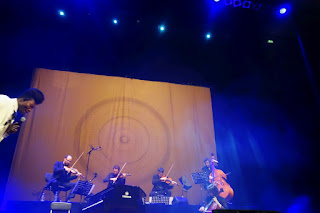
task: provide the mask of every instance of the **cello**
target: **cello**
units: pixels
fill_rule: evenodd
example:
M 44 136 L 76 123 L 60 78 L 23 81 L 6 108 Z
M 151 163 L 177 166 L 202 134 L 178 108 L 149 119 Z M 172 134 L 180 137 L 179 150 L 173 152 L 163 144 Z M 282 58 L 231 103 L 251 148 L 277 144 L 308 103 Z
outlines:
M 209 176 L 209 182 L 211 183 L 208 187 L 208 191 L 216 186 L 218 190 L 218 195 L 226 200 L 226 202 L 230 201 L 233 198 L 234 192 L 230 185 L 227 183 L 226 178 L 227 180 L 227 175 L 221 170 L 220 169 L 216 169 L 214 165 L 214 162 L 217 162 L 214 158 L 213 152 L 211 155 L 211 171 L 212 171 Z

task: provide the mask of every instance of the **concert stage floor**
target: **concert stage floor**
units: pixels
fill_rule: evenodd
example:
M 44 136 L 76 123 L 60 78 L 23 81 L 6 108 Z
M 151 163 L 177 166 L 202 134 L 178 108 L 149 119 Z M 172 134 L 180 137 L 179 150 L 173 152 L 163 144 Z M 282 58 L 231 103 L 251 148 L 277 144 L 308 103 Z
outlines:
M 133 212 L 150 213 L 181 213 L 198 213 L 199 205 L 174 205 L 152 204 L 148 204 L 139 209 L 133 209 L 129 207 L 122 207 L 114 209 L 102 211 L 104 212 L 117 213 L 129 213 Z M 50 206 L 51 202 L 45 201 L 46 202 L 34 201 L 8 201 L 5 213 L 48 213 L 50 212 Z M 86 205 L 78 203 L 72 203 L 71 213 L 78 213 L 82 212 L 82 208 Z M 95 212 L 102 212 L 100 211 L 92 211 Z

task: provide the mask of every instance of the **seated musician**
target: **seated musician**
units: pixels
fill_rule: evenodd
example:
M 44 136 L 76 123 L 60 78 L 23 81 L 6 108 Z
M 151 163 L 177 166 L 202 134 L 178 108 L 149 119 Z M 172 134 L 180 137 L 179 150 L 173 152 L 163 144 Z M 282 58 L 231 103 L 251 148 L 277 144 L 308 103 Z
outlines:
M 108 184 L 107 188 L 109 188 L 115 185 L 125 185 L 126 177 L 127 174 L 125 173 L 119 174 L 120 168 L 118 165 L 115 165 L 113 168 L 113 172 L 108 174 L 108 176 L 102 181 L 104 182 L 108 182 Z
M 149 195 L 150 197 L 155 196 L 161 195 L 171 197 L 171 189 L 174 187 L 172 186 L 176 183 L 173 181 L 169 181 L 169 178 L 165 177 L 163 168 L 159 168 L 158 171 L 158 173 L 153 176 L 152 183 L 154 187 L 153 188 Z
M 70 155 L 66 155 L 63 161 L 63 162 L 58 161 L 54 164 L 53 173 L 51 179 L 48 184 L 52 185 L 52 190 L 55 194 L 54 198 L 54 202 L 58 202 L 60 201 L 58 187 L 62 186 L 67 190 L 73 189 L 76 183 L 72 183 L 69 181 L 73 180 L 82 175 L 80 172 L 73 172 L 74 170 L 71 172 L 72 168 L 70 168 L 70 165 L 72 161 L 72 156 Z M 70 198 L 74 198 L 76 196 L 73 194 L 71 194 L 71 190 L 70 192 L 66 200 L 66 201 L 70 201 Z M 71 175 L 71 174 L 75 174 L 76 175 Z

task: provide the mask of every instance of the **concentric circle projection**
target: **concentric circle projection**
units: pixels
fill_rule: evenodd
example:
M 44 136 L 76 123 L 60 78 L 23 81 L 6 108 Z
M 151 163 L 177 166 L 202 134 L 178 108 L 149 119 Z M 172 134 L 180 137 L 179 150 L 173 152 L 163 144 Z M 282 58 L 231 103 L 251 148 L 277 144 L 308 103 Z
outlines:
M 101 129 L 98 136 L 99 146 L 103 146 L 108 144 L 103 151 L 105 158 L 112 161 L 113 157 L 115 159 L 114 152 L 117 149 L 118 159 L 126 159 L 130 160 L 130 163 L 139 161 L 146 155 L 149 149 L 150 141 L 150 137 L 148 129 L 139 121 L 133 118 L 127 117 L 118 117 L 108 121 Z M 121 123 L 122 124 L 113 130 L 113 125 Z M 127 158 L 128 155 L 131 158 Z M 111 141 L 111 143 L 107 142 Z
M 89 174 L 98 171 L 111 171 L 113 165 L 117 164 L 121 166 L 127 162 L 125 171 L 144 171 L 144 176 L 138 178 L 148 180 L 152 177 L 157 167 L 162 166 L 169 159 L 170 153 L 170 134 L 168 126 L 162 116 L 152 107 L 141 101 L 128 98 L 105 100 L 91 107 L 87 112 L 80 120 L 76 129 L 74 146 L 79 155 L 83 152 L 87 153 L 90 149 L 90 145 L 103 147 L 100 152 L 95 152 L 90 156 Z M 80 161 L 82 165 L 87 165 L 87 157 L 82 157 Z

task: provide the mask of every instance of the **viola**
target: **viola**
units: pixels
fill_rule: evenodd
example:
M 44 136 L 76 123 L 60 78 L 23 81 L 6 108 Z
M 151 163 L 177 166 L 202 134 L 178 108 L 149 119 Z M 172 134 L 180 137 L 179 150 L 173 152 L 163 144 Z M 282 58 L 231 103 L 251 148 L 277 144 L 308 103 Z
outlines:
M 230 185 L 227 182 L 227 176 L 222 170 L 218 169 L 215 168 L 214 163 L 214 157 L 212 153 L 211 171 L 212 171 L 209 176 L 209 182 L 216 186 L 219 192 L 219 196 L 226 199 L 227 202 L 231 200 L 233 198 L 234 192 Z

